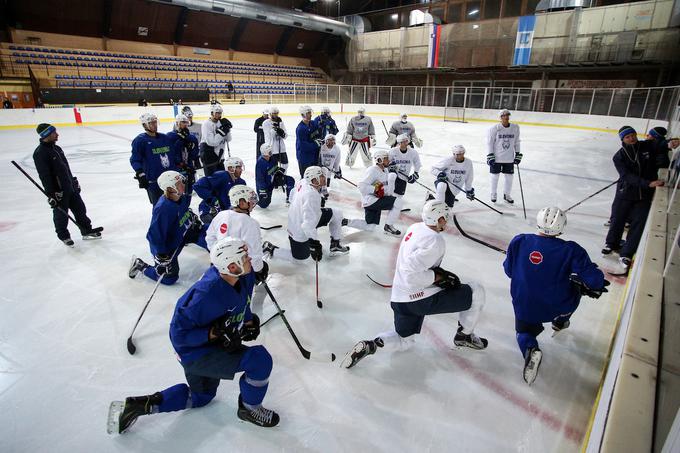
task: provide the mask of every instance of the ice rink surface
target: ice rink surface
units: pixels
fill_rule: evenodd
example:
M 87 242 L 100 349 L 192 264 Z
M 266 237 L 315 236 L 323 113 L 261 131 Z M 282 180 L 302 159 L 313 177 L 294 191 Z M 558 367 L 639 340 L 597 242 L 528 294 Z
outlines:
M 49 208 L 43 196 L 9 163 L 14 158 L 37 179 L 32 156 L 38 140 L 33 128 L 0 132 L 3 144 L 1 173 L 4 189 L 0 204 L 0 260 L 3 264 L 0 331 L 0 452 L 259 452 L 263 451 L 360 452 L 569 452 L 578 450 L 585 435 L 616 321 L 624 280 L 613 279 L 610 292 L 597 300 L 583 298 L 569 329 L 551 339 L 549 328 L 538 338 L 545 356 L 536 382 L 529 388 L 521 378 L 523 360 L 516 344 L 508 279 L 501 268 L 504 255 L 462 237 L 452 223 L 446 234 L 447 252 L 442 266 L 457 273 L 463 281 L 476 280 L 486 288 L 487 302 L 476 332 L 490 341 L 486 351 L 460 350 L 453 346 L 457 315 L 428 316 L 414 347 L 406 352 L 378 352 L 351 370 L 304 360 L 279 318 L 264 327 L 258 341 L 269 349 L 275 362 L 264 404 L 281 414 L 280 426 L 269 430 L 239 421 L 236 415 L 238 383 L 224 380 L 214 401 L 204 408 L 142 417 L 126 435 L 106 435 L 106 415 L 110 401 L 133 395 L 149 394 L 185 380 L 167 335 L 175 301 L 210 265 L 207 252 L 191 245 L 180 256 L 180 281 L 173 287 L 160 286 L 136 333 L 137 354 L 130 357 L 124 344 L 154 284 L 141 276 L 132 281 L 126 274 L 132 254 L 151 259 L 145 237 L 152 210 L 145 192 L 138 189 L 129 164 L 130 142 L 142 129 L 138 125 L 61 128 L 59 142 L 83 188 L 82 195 L 94 226 L 104 225 L 103 240 L 83 242 L 76 227 L 69 227 L 77 246 L 69 250 L 55 237 Z M 330 350 L 341 358 L 360 339 L 371 339 L 392 326 L 389 291 L 368 281 L 365 274 L 390 284 L 400 239 L 377 233 L 362 232 L 344 227 L 344 242 L 352 248 L 349 256 L 324 257 L 319 266 L 322 309 L 316 307 L 313 261 L 294 265 L 272 258 L 269 285 L 303 345 L 312 350 Z M 620 145 L 616 134 L 526 125 L 521 127 L 523 157 L 521 174 L 529 219 L 547 204 L 567 208 L 617 178 L 610 158 Z M 433 187 L 430 165 L 449 153 L 452 144 L 463 144 L 474 163 L 476 194 L 489 203 L 489 178 L 484 140 L 490 123 L 451 123 L 412 116 L 418 135 L 423 138 L 421 182 Z M 515 174 L 514 207 L 500 201 L 494 206 L 513 215 L 500 216 L 479 203 L 463 199 L 453 209 L 465 231 L 504 248 L 515 234 L 535 231 L 522 216 L 520 189 Z M 613 187 L 569 212 L 564 239 L 578 241 L 603 269 L 613 269 L 615 261 L 599 255 L 613 193 Z M 245 161 L 244 179 L 254 188 L 255 140 L 251 118 L 233 120 L 231 151 Z M 263 227 L 282 223 L 285 228 L 263 232 L 263 239 L 287 246 L 285 196 L 275 191 L 272 206 L 252 212 Z M 343 181 L 333 179 L 328 206 L 342 209 L 345 217 L 363 217 L 358 190 Z M 419 219 L 426 189 L 409 184 L 399 225 L 402 230 Z M 298 179 L 294 132 L 299 117 L 283 116 L 288 129 L 289 174 Z M 360 157 L 352 170 L 343 166 L 343 176 L 356 183 L 365 172 Z M 276 311 L 269 298 L 253 307 L 263 320 Z M 373 116 L 379 144 L 386 139 L 380 120 L 390 124 L 396 118 Z M 325 227 L 319 236 L 326 252 L 330 235 Z M 345 115 L 335 115 L 339 128 L 344 132 Z M 165 121 L 158 129 L 168 131 L 172 125 Z

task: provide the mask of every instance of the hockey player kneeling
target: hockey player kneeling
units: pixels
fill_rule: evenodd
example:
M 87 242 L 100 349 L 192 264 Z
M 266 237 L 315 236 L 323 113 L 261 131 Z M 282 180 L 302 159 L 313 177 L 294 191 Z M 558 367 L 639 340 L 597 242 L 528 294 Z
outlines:
M 532 384 L 536 378 L 542 358 L 542 352 L 539 348 L 537 337 L 544 329 L 542 323 L 551 322 L 555 333 L 570 326 L 570 318 L 578 307 L 582 295 L 597 298 L 605 291 L 609 283 L 605 280 L 602 272 L 590 259 L 586 251 L 576 243 L 558 238 L 562 233 L 567 221 L 565 213 L 557 207 L 547 207 L 538 212 L 537 219 L 538 234 L 522 234 L 515 236 L 508 247 L 506 259 L 503 264 L 505 272 L 511 279 L 511 293 L 515 316 L 516 339 L 525 361 L 523 377 L 528 384 Z
M 109 433 L 123 433 L 142 415 L 183 410 L 205 406 L 216 396 L 217 389 L 222 379 L 233 380 L 236 373 L 243 373 L 239 380 L 240 393 L 238 399 L 237 416 L 241 419 L 263 427 L 273 427 L 279 423 L 279 414 L 262 406 L 273 364 L 271 356 L 263 345 L 247 346 L 242 342 L 254 341 L 260 333 L 260 320 L 250 309 L 250 301 L 256 277 L 252 269 L 247 246 L 243 240 L 226 237 L 215 244 L 210 254 L 212 265 L 205 273 L 177 302 L 170 326 L 170 340 L 185 374 L 187 383 L 181 383 L 150 395 L 129 397 L 122 401 L 113 401 L 110 406 L 107 429 Z
M 485 302 L 485 293 L 483 287 L 476 283 L 463 284 L 455 274 L 440 267 L 446 251 L 446 243 L 440 233 L 445 230 L 450 217 L 451 210 L 443 201 L 429 200 L 423 208 L 422 215 L 423 222 L 415 223 L 408 228 L 399 249 L 391 296 L 391 307 L 393 311 L 395 329 L 378 335 L 374 340 L 359 341 L 346 356 L 340 366 L 346 368 L 351 368 L 368 355 L 374 354 L 378 348 L 389 347 L 393 349 L 405 350 L 415 341 L 414 336 L 419 333 L 426 315 L 460 312 L 458 327 L 453 339 L 455 345 L 479 350 L 487 348 L 488 341 L 474 334 L 474 330 Z

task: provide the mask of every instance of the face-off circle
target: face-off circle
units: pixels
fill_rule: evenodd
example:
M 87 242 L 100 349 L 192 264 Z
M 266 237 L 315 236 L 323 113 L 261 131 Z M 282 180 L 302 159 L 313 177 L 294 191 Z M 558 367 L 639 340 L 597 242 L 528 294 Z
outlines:
M 534 251 L 530 253 L 529 258 L 530 262 L 533 264 L 537 265 L 543 262 L 543 255 L 538 251 Z

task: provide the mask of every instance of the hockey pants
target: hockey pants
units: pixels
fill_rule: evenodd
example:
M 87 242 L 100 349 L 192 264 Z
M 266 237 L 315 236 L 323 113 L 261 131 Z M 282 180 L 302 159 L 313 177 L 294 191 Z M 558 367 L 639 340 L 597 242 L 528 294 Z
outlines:
M 364 207 L 365 213 L 365 220 L 368 225 L 372 224 L 377 225 L 380 223 L 381 213 L 382 210 L 389 210 L 385 223 L 388 225 L 394 225 L 400 214 L 403 203 L 402 197 L 388 196 L 384 196 L 371 205 Z
M 538 343 L 537 338 L 544 329 L 543 322 L 554 322 L 561 324 L 568 321 L 578 307 L 578 301 L 577 301 L 572 311 L 565 313 L 557 314 L 551 319 L 543 319 L 540 321 L 529 322 L 516 318 L 515 323 L 516 336 L 517 342 L 523 357 L 526 357 L 526 351 L 531 348 L 538 348 Z
M 342 222 L 343 214 L 341 210 L 334 208 L 321 208 L 322 214 L 316 228 L 319 228 L 328 225 L 330 233 L 331 239 L 342 240 Z M 291 249 L 281 248 L 276 249 L 274 253 L 274 257 L 286 260 L 293 263 L 297 260 L 304 260 L 310 257 L 310 249 L 308 241 L 300 242 L 295 240 L 289 236 L 289 241 L 291 245 Z
M 265 348 L 261 345 L 250 347 L 244 345 L 239 352 L 230 353 L 221 349 L 217 349 L 191 362 L 182 363 L 188 384 L 178 384 L 162 391 L 163 400 L 158 408 L 158 412 L 168 412 L 181 410 L 194 407 L 201 407 L 207 405 L 215 396 L 221 379 L 233 380 L 236 373 L 243 372 L 239 384 L 242 399 L 245 404 L 252 406 L 257 406 L 261 404 L 266 393 L 273 364 L 271 356 Z
M 513 185 L 514 163 L 495 163 L 490 165 L 491 179 L 491 194 L 493 195 L 497 194 L 497 190 L 500 174 L 500 173 L 504 173 L 504 194 L 511 195 L 512 185 Z
M 358 144 L 361 150 L 360 153 L 364 162 L 365 167 L 369 168 L 372 164 L 371 154 L 369 148 L 370 148 L 369 141 L 361 142 L 353 140 L 350 144 L 349 151 L 346 160 L 346 165 L 351 168 L 354 164 L 356 159 L 357 154 L 357 150 Z
M 442 181 L 435 181 L 435 187 L 436 191 L 435 200 L 444 202 L 450 208 L 452 208 L 456 200 L 455 194 L 453 192 L 449 184 Z M 454 188 L 458 194 L 459 190 Z

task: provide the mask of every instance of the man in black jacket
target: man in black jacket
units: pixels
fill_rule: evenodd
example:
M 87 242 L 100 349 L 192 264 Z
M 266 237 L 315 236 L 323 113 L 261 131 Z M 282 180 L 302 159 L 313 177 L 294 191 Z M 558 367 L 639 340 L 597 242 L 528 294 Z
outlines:
M 611 222 L 602 253 L 606 255 L 619 249 L 619 245 L 622 237 L 626 220 L 630 219 L 631 224 L 626 240 L 619 253 L 620 257 L 619 261 L 623 268 L 624 272 L 628 270 L 641 238 L 655 189 L 664 185 L 663 181 L 658 179 L 657 154 L 656 146 L 649 141 L 638 141 L 636 132 L 631 126 L 624 126 L 619 131 L 619 135 L 622 141 L 622 146 L 612 159 L 619 174 L 616 193 L 612 208 Z
M 84 240 L 101 238 L 102 227 L 93 228 L 90 220 L 86 214 L 86 207 L 80 195 L 81 188 L 76 177 L 72 175 L 68 162 L 61 148 L 55 144 L 59 137 L 55 127 L 49 124 L 41 123 L 36 129 L 40 137 L 40 143 L 34 152 L 33 157 L 35 165 L 44 189 L 48 196 L 48 202 L 53 211 L 53 220 L 58 238 L 67 246 L 73 247 L 74 243 L 67 228 L 68 222 L 67 212 L 71 209 Z
M 265 139 L 264 132 L 262 126 L 263 122 L 269 118 L 269 111 L 270 110 L 266 109 L 262 111 L 262 115 L 255 120 L 254 127 L 254 131 L 257 135 L 256 136 L 256 159 L 260 157 L 261 153 L 259 148 L 265 143 Z

